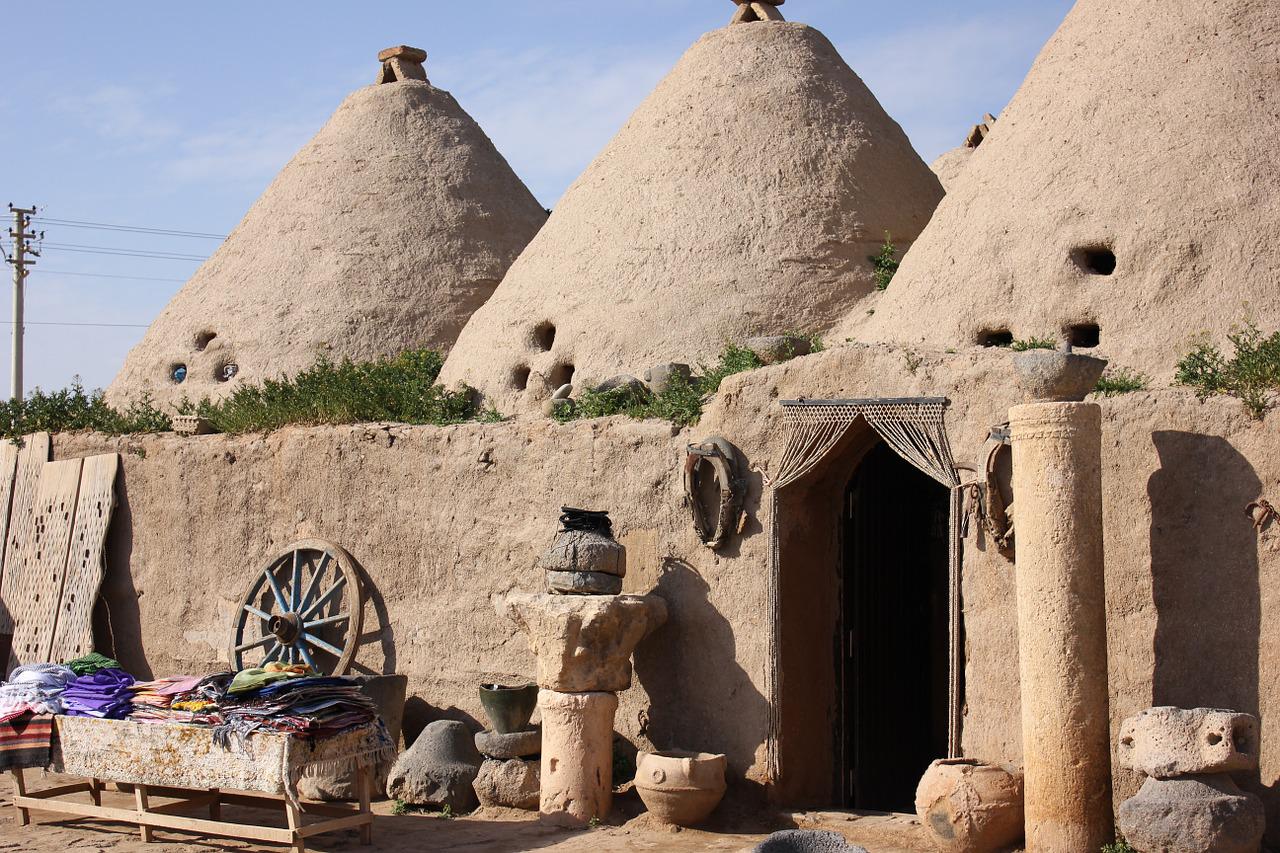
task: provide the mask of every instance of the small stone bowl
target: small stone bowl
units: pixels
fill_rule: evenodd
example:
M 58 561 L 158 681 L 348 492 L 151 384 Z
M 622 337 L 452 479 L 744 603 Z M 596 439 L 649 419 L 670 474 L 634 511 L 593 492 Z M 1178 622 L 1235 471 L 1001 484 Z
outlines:
M 531 683 L 518 686 L 505 686 L 494 684 L 482 684 L 479 689 L 480 701 L 486 715 L 489 719 L 494 731 L 503 734 L 515 733 L 527 730 L 536 705 L 539 687 Z
M 1062 351 L 1042 349 L 1032 349 L 1016 353 L 1013 358 L 1015 371 L 1020 386 L 1026 394 L 1028 400 L 1034 402 L 1079 402 L 1094 390 L 1108 363 L 1103 359 Z

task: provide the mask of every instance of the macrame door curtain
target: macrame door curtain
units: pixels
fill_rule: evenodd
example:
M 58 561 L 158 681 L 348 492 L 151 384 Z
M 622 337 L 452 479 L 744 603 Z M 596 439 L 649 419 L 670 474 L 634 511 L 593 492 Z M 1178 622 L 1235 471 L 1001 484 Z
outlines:
M 960 639 L 960 574 L 963 491 L 945 428 L 944 415 L 949 402 L 946 398 L 915 398 L 782 401 L 787 443 L 779 466 L 765 484 L 771 486 L 771 528 L 768 606 L 772 617 L 766 685 L 770 706 L 767 758 L 769 779 L 777 781 L 780 770 L 779 741 L 781 733 L 780 694 L 781 635 L 779 515 L 783 489 L 811 472 L 862 418 L 899 456 L 950 490 L 949 556 L 948 561 L 949 636 L 948 757 L 960 756 L 960 674 L 962 665 Z

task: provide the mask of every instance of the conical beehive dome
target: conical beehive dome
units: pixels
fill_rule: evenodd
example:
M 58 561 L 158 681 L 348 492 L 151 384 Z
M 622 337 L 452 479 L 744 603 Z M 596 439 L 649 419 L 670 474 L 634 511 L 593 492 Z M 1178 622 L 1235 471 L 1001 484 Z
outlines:
M 483 132 L 449 93 L 430 85 L 420 63 L 425 54 L 410 48 L 386 50 L 379 83 L 352 93 L 311 141 L 282 170 L 229 237 L 168 304 L 130 354 L 108 393 L 116 401 L 148 392 L 161 401 L 224 395 L 239 383 L 294 373 L 311 365 L 317 357 L 368 359 L 422 345 L 447 350 L 472 313 L 489 297 L 509 266 L 546 220 L 546 213 Z
M 942 195 L 941 186 L 894 122 L 821 32 L 799 23 L 755 21 L 712 31 L 694 45 L 561 199 L 548 223 L 513 266 L 495 294 L 464 329 L 441 374 L 445 382 L 466 381 L 507 412 L 538 400 L 566 380 L 580 387 L 624 372 L 638 375 L 657 362 L 712 362 L 728 340 L 791 331 L 822 332 L 874 292 L 872 256 L 889 231 L 900 246 L 908 245 L 924 226 Z
M 1251 317 L 1265 327 L 1280 326 L 1280 144 L 1279 140 L 1280 5 L 1252 0 L 1080 0 L 1038 58 L 1028 76 L 905 260 L 873 318 L 851 314 L 841 333 L 860 338 L 954 347 L 1036 337 L 1071 340 L 1118 365 L 1165 380 L 1198 332 L 1221 336 L 1235 323 Z

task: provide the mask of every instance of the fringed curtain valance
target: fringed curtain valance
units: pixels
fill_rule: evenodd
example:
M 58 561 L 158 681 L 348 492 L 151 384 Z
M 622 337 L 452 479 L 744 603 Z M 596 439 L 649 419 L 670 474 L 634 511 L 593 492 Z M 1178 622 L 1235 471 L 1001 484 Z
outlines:
M 950 490 L 949 573 L 949 700 L 948 752 L 951 757 L 959 756 L 961 648 L 959 643 L 961 527 L 962 490 L 959 474 L 954 463 L 944 421 L 947 398 L 913 398 L 782 401 L 784 421 L 788 434 L 783 456 L 768 485 L 772 487 L 770 562 L 768 604 L 771 615 L 770 649 L 766 682 L 770 711 L 767 757 L 769 777 L 775 781 L 779 776 L 781 642 L 779 512 L 779 491 L 810 473 L 839 443 L 858 419 L 864 419 L 889 446 L 905 460 Z

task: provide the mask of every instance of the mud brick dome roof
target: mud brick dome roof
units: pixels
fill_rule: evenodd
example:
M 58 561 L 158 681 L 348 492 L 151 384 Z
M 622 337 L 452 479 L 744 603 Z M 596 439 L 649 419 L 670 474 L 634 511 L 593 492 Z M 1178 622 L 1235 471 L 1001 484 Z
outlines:
M 1167 379 L 1194 336 L 1207 330 L 1220 340 L 1232 324 L 1250 318 L 1269 331 L 1280 324 L 1280 175 L 1279 4 L 1238 0 L 1163 2 L 1154 0 L 1080 0 L 1042 52 L 1019 91 L 968 162 L 909 254 L 872 318 L 853 310 L 838 336 L 957 348 L 987 342 L 994 336 L 1067 338 L 1116 364 Z
M 287 164 L 222 245 L 173 298 L 130 354 L 108 393 L 116 401 L 149 392 L 160 401 L 223 395 L 241 382 L 294 373 L 311 365 L 317 357 L 368 359 L 423 345 L 448 350 L 468 318 L 492 293 L 513 260 L 546 221 L 546 213 L 477 124 L 448 93 L 429 84 L 422 66 L 424 52 L 403 46 L 382 51 L 378 83 L 352 93 L 311 141 Z
M 563 382 L 590 383 L 623 372 L 639 374 L 654 363 L 713 361 L 726 342 L 792 330 L 821 333 L 874 292 L 870 257 L 889 231 L 900 244 L 909 244 L 923 228 L 943 194 L 940 184 L 897 125 L 822 33 L 803 24 L 760 20 L 728 26 L 707 34 L 692 47 L 562 198 L 549 221 L 512 268 L 494 295 L 464 329 L 441 374 L 444 382 L 466 381 L 508 412 L 546 397 Z

